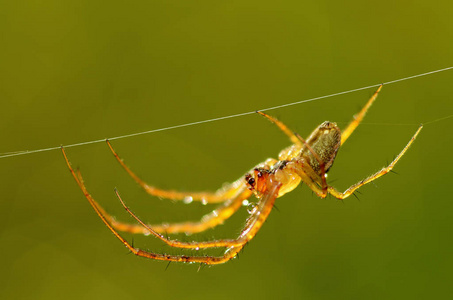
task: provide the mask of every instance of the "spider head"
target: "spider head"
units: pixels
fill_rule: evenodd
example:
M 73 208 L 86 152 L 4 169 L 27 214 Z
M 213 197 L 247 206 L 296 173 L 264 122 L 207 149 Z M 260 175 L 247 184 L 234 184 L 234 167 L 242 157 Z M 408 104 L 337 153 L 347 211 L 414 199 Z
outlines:
M 255 168 L 252 173 L 249 173 L 245 175 L 245 179 L 247 183 L 249 189 L 258 195 L 262 194 L 266 189 L 268 185 L 267 184 L 271 173 L 269 170 L 262 168 Z

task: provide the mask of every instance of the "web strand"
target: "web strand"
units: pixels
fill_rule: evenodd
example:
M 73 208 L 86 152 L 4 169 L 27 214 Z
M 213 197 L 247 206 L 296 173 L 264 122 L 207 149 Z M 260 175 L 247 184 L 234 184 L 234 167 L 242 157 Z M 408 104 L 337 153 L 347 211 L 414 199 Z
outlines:
M 303 100 L 261 109 L 258 111 L 268 111 L 309 102 L 328 98 L 351 93 L 372 88 L 376 88 L 382 84 L 387 85 L 425 76 L 453 69 L 453 66 L 419 74 L 389 81 L 383 83 L 375 84 L 359 88 L 349 90 Z M 207 123 L 244 116 L 253 114 L 257 111 L 250 111 L 216 118 L 198 121 L 177 125 L 161 128 L 140 132 L 108 138 L 110 140 L 116 140 L 147 134 L 191 126 Z M 57 146 L 46 148 L 33 150 L 29 150 L 10 152 L 0 154 L 0 159 L 10 157 L 24 155 L 61 149 L 61 146 Z M 66 148 L 75 147 L 103 142 L 107 139 L 99 139 L 90 141 L 71 144 L 63 146 Z M 435 120 L 429 121 L 423 124 L 429 124 L 451 118 L 453 117 L 453 115 L 449 115 Z

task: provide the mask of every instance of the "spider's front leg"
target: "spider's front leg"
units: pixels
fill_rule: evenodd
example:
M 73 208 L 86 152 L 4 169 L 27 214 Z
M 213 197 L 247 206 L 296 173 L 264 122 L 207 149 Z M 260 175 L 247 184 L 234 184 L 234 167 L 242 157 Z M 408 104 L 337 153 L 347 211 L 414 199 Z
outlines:
M 228 260 L 235 256 L 235 255 L 230 254 L 239 252 L 245 244 L 253 238 L 261 227 L 271 211 L 276 198 L 278 197 L 278 192 L 281 186 L 281 183 L 275 180 L 272 175 L 266 174 L 259 179 L 263 184 L 260 183 L 260 200 L 251 212 L 251 216 L 248 218 L 245 226 L 242 230 L 240 235 L 235 239 L 229 239 L 198 242 L 182 242 L 175 240 L 171 240 L 161 235 L 156 232 L 137 217 L 124 203 L 116 190 L 116 192 L 122 204 L 129 214 L 153 235 L 172 247 L 188 249 L 196 249 L 209 248 L 226 247 L 228 248 L 225 254 L 222 258 Z M 213 262 L 220 263 L 225 261 L 217 262 L 217 258 L 213 258 Z
M 189 248 L 194 249 L 220 247 L 226 247 L 227 249 L 223 256 L 218 257 L 212 256 L 199 256 L 171 255 L 155 253 L 133 247 L 127 240 L 123 238 L 111 224 L 109 219 L 105 217 L 105 212 L 92 197 L 87 190 L 80 172 L 76 172 L 72 167 L 67 157 L 63 147 L 61 149 L 68 167 L 77 184 L 97 214 L 112 233 L 133 253 L 139 256 L 150 258 L 158 260 L 183 262 L 209 264 L 221 264 L 235 257 L 245 244 L 253 238 L 266 220 L 278 195 L 281 183 L 277 181 L 271 176 L 263 176 L 260 181 L 265 180 L 266 184 L 262 186 L 260 200 L 253 210 L 240 234 L 236 239 L 226 240 L 217 240 L 205 242 L 181 242 L 168 239 L 157 233 L 151 228 L 145 224 L 137 217 L 123 204 L 129 213 L 143 226 L 152 234 L 171 246 L 179 248 Z
M 171 234 L 180 233 L 192 234 L 202 232 L 221 224 L 235 213 L 242 205 L 243 200 L 247 199 L 253 193 L 244 187 L 244 188 L 230 199 L 220 204 L 219 206 L 209 213 L 204 215 L 197 221 L 190 221 L 175 223 L 171 223 L 153 224 L 147 225 L 155 231 L 159 233 Z M 146 228 L 139 224 L 132 224 L 119 221 L 106 212 L 104 210 L 104 215 L 115 229 L 125 232 L 136 234 L 142 234 L 147 235 L 150 233 Z
M 147 235 L 151 232 L 145 227 L 147 226 L 151 228 L 156 232 L 162 234 L 168 234 L 183 233 L 190 234 L 202 232 L 221 224 L 235 213 L 241 206 L 244 200 L 248 199 L 252 195 L 252 191 L 247 188 L 247 183 L 243 176 L 233 183 L 233 184 L 237 190 L 236 194 L 232 194 L 233 190 L 229 190 L 228 194 L 231 194 L 231 197 L 219 205 L 219 206 L 209 213 L 205 215 L 198 221 L 191 221 L 176 223 L 172 223 L 152 224 L 144 226 L 140 224 L 132 224 L 118 221 L 104 210 L 102 208 L 99 204 L 97 205 L 102 211 L 104 216 L 115 229 L 121 231 L 136 234 L 143 234 Z M 269 169 L 278 161 L 269 157 L 264 163 L 259 164 L 256 168 L 262 168 Z M 82 180 L 80 175 L 78 179 Z
M 187 203 L 194 201 L 199 201 L 205 204 L 210 203 L 220 203 L 232 198 L 240 191 L 243 189 L 243 178 L 240 179 L 221 188 L 215 192 L 183 192 L 172 190 L 165 190 L 154 187 L 145 182 L 139 177 L 127 166 L 114 149 L 109 140 L 106 140 L 107 145 L 116 159 L 127 173 L 150 195 L 171 200 L 179 200 L 188 201 Z
M 126 209 L 137 221 L 154 235 L 170 246 L 178 248 L 195 249 L 210 248 L 227 247 L 227 250 L 222 258 L 230 259 L 231 252 L 237 253 L 241 250 L 243 246 L 253 238 L 264 223 L 272 210 L 275 200 L 278 196 L 279 189 L 281 188 L 282 184 L 274 179 L 272 175 L 265 174 L 260 181 L 265 181 L 265 186 L 260 186 L 260 199 L 251 212 L 250 216 L 247 220 L 245 225 L 240 234 L 236 239 L 222 240 L 217 240 L 202 242 L 181 242 L 167 239 L 158 234 L 144 223 L 127 208 L 120 197 L 120 200 Z
M 238 244 L 229 247 L 224 253 L 224 255 L 218 257 L 214 256 L 206 256 L 202 257 L 198 256 L 181 256 L 158 254 L 131 247 L 129 243 L 125 245 L 136 255 L 153 259 L 168 261 L 173 261 L 194 263 L 209 264 L 207 265 L 221 264 L 226 262 L 237 256 L 237 255 L 245 245 L 249 241 L 253 238 L 265 222 L 271 211 L 281 186 L 281 183 L 275 181 L 269 180 L 260 200 L 253 210 L 238 238 L 234 241 Z

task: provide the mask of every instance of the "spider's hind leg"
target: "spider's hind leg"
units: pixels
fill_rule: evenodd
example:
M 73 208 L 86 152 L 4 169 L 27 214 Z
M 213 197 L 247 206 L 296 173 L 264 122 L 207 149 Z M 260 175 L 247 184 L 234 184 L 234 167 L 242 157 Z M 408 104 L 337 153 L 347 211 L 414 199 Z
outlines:
M 383 85 L 381 84 L 365 105 L 358 114 L 354 115 L 353 119 L 346 128 L 342 132 L 341 140 L 341 144 L 343 144 L 349 137 L 361 122 L 365 115 L 368 110 L 376 99 Z
M 267 114 L 260 111 L 255 111 L 259 114 L 266 118 L 277 126 L 278 126 L 280 130 L 284 132 L 290 139 L 292 143 L 300 147 L 302 147 L 302 144 L 300 140 L 284 123 L 273 117 Z
M 328 188 L 328 192 L 338 199 L 343 199 L 348 197 L 352 194 L 359 188 L 364 185 L 371 182 L 384 175 L 391 171 L 395 165 L 406 152 L 418 135 L 421 130 L 423 126 L 421 124 L 416 132 L 408 143 L 404 148 L 390 164 L 374 174 L 349 187 L 346 191 L 342 193 L 338 191 L 334 188 L 330 186 Z

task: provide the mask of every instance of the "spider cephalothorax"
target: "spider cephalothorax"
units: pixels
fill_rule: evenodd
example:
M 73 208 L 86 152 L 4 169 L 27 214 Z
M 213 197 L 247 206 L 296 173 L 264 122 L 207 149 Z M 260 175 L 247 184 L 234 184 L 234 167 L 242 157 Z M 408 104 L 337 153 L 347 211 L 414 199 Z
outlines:
M 280 152 L 278 161 L 270 159 L 258 167 L 254 168 L 250 173 L 246 174 L 245 179 L 250 189 L 258 198 L 264 191 L 268 180 L 276 180 L 282 184 L 279 192 L 279 196 L 291 191 L 303 180 L 300 173 L 309 178 L 321 188 L 323 180 L 319 178 L 321 174 L 327 173 L 333 163 L 341 143 L 341 131 L 335 123 L 326 121 L 317 127 L 306 140 L 305 140 L 295 133 L 298 143 L 291 146 Z M 265 115 L 273 122 L 280 122 L 269 116 Z
M 326 183 L 326 172 L 331 168 L 339 148 L 348 138 L 362 120 L 368 109 L 377 97 L 380 87 L 342 133 L 335 123 L 325 122 L 318 126 L 306 140 L 291 131 L 280 121 L 262 112 L 258 112 L 276 125 L 290 138 L 292 145 L 281 151 L 277 159 L 271 158 L 253 168 L 248 174 L 212 193 L 208 192 L 183 192 L 159 189 L 142 181 L 135 173 L 131 171 L 117 154 L 107 139 L 107 144 L 118 162 L 145 191 L 154 196 L 176 200 L 181 200 L 187 203 L 198 200 L 204 204 L 213 203 L 221 203 L 217 208 L 197 221 L 176 223 L 168 223 L 149 225 L 145 223 L 129 210 L 120 197 L 118 191 L 114 191 L 124 207 L 138 223 L 132 224 L 117 221 L 104 210 L 92 197 L 87 190 L 80 173 L 73 170 L 63 147 L 62 151 L 68 167 L 76 182 L 95 211 L 109 229 L 131 252 L 139 256 L 158 260 L 208 264 L 218 264 L 223 263 L 235 257 L 240 250 L 254 237 L 269 215 L 276 199 L 291 191 L 301 182 L 305 183 L 314 193 L 323 198 L 330 194 L 339 199 L 347 198 L 360 187 L 388 173 L 405 153 L 420 132 L 421 125 L 404 148 L 390 164 L 374 174 L 348 188 L 345 192 L 340 192 Z M 259 200 L 253 207 L 243 229 L 237 238 L 206 241 L 183 242 L 165 237 L 161 233 L 184 233 L 189 234 L 201 232 L 221 224 L 240 208 L 254 194 Z M 134 247 L 117 232 L 120 231 L 153 235 L 168 245 L 176 248 L 195 249 L 221 247 L 226 249 L 222 256 L 194 256 L 161 254 L 143 250 Z
M 275 172 L 261 167 L 262 168 L 254 168 L 253 172 L 249 173 L 245 175 L 245 179 L 248 185 L 248 189 L 255 193 L 256 196 L 262 195 L 265 191 L 267 186 L 267 183 L 270 179 L 270 177 L 274 176 Z

